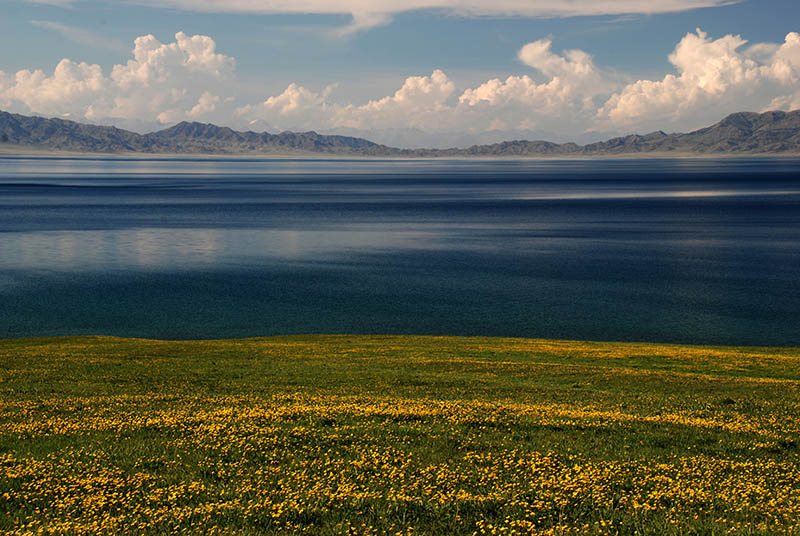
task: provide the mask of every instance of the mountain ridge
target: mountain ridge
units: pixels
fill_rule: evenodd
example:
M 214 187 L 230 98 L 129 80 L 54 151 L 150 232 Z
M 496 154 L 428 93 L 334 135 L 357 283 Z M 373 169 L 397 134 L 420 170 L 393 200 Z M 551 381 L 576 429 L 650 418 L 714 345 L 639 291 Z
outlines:
M 730 115 L 713 125 L 687 133 L 668 133 L 659 130 L 648 134 L 632 134 L 583 145 L 571 142 L 557 143 L 541 140 L 513 140 L 464 148 L 438 149 L 402 149 L 380 144 L 358 137 L 319 134 L 315 131 L 301 132 L 286 131 L 276 134 L 265 132 L 241 131 L 206 123 L 184 121 L 165 129 L 145 134 L 140 134 L 110 126 L 90 125 L 63 119 L 21 115 L 0 111 L 0 146 L 40 150 L 114 154 L 125 153 L 207 155 L 295 155 L 310 154 L 385 157 L 591 156 L 652 154 L 657 153 L 694 154 L 800 154 L 800 110 L 790 112 L 774 111 L 761 113 L 739 112 Z

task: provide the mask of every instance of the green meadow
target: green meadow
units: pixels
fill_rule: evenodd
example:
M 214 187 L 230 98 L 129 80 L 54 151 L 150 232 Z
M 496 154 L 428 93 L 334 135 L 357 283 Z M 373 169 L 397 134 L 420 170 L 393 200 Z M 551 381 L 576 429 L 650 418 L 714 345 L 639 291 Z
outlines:
M 129 535 L 207 534 L 420 535 L 737 535 L 800 534 L 800 348 L 738 348 L 511 339 L 390 336 L 297 336 L 242 340 L 173 342 L 99 337 L 0 340 L 0 534 Z

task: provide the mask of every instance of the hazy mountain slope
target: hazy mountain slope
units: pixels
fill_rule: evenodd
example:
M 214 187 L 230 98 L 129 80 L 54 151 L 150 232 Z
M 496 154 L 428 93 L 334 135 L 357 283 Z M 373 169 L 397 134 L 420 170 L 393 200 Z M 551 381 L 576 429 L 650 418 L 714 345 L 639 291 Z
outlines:
M 583 147 L 583 153 L 590 154 L 660 152 L 721 153 L 767 153 L 800 152 L 800 110 L 791 112 L 739 113 L 730 115 L 715 125 L 686 134 L 667 134 L 661 131 L 652 133 L 645 136 L 633 135 L 587 145 Z
M 20 145 L 74 151 L 98 152 L 121 151 L 134 151 L 141 150 L 140 135 L 113 127 L 105 127 L 82 124 L 67 120 L 25 116 L 0 112 L 0 141 Z
M 87 125 L 60 119 L 50 119 L 0 112 L 0 144 L 50 150 L 103 153 L 123 153 L 127 152 L 197 154 L 329 154 L 359 156 L 428 157 L 587 155 L 613 155 L 655 153 L 738 154 L 763 154 L 800 153 L 800 111 L 776 112 L 759 114 L 742 112 L 730 115 L 715 125 L 686 134 L 670 134 L 660 131 L 644 135 L 635 134 L 581 146 L 574 143 L 559 144 L 546 141 L 529 141 L 519 140 L 487 145 L 477 145 L 464 149 L 397 149 L 355 137 L 318 134 L 314 132 L 285 132 L 278 134 L 242 132 L 209 124 L 184 122 L 163 130 L 143 135 L 112 127 Z
M 209 124 L 183 122 L 168 129 L 145 135 L 149 150 L 157 150 L 161 152 L 220 153 L 282 153 L 291 152 L 377 155 L 392 154 L 394 150 L 363 139 L 343 136 L 326 136 L 311 132 L 300 133 L 286 132 L 274 135 L 269 133 L 239 132 L 226 127 L 220 127 Z
M 87 125 L 59 119 L 47 119 L 0 112 L 0 142 L 23 147 L 81 152 L 113 153 L 122 152 L 205 154 L 256 154 L 319 153 L 353 155 L 372 155 L 377 156 L 396 155 L 398 151 L 363 139 L 340 136 L 323 136 L 313 132 L 300 133 L 286 132 L 275 135 L 266 133 L 238 132 L 228 128 L 208 124 L 184 122 L 167 129 L 143 135 L 111 127 Z

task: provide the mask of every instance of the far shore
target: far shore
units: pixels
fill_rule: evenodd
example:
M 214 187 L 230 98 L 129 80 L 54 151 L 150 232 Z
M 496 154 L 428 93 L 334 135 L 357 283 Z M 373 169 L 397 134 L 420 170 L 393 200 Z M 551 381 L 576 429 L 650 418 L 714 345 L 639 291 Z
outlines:
M 155 153 L 133 152 L 82 152 L 14 145 L 0 144 L 0 156 L 82 157 L 89 158 L 125 158 L 150 159 L 171 159 L 186 158 L 202 160 L 221 159 L 320 159 L 367 160 L 560 160 L 657 159 L 669 158 L 680 159 L 757 158 L 800 158 L 799 152 L 783 153 L 703 153 L 681 152 L 659 152 L 600 154 L 477 155 L 445 156 L 374 156 L 353 154 L 310 152 L 260 153 Z

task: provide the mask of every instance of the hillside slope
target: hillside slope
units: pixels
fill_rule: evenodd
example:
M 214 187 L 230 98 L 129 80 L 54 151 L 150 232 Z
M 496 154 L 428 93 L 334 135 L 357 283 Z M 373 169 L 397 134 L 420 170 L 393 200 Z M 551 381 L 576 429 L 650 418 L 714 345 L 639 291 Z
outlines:
M 112 127 L 89 125 L 61 119 L 51 119 L 0 112 L 0 146 L 89 153 L 210 154 L 230 155 L 315 154 L 357 156 L 406 157 L 581 156 L 624 155 L 653 153 L 698 154 L 800 154 L 800 111 L 786 112 L 773 111 L 760 114 L 745 112 L 732 114 L 715 125 L 688 133 L 667 133 L 659 131 L 644 135 L 634 134 L 582 146 L 574 143 L 559 144 L 540 140 L 517 140 L 488 145 L 477 145 L 467 148 L 437 149 L 400 149 L 374 143 L 362 138 L 306 132 L 284 132 L 277 134 L 236 131 L 230 128 L 194 122 L 183 122 L 169 128 L 144 135 Z

